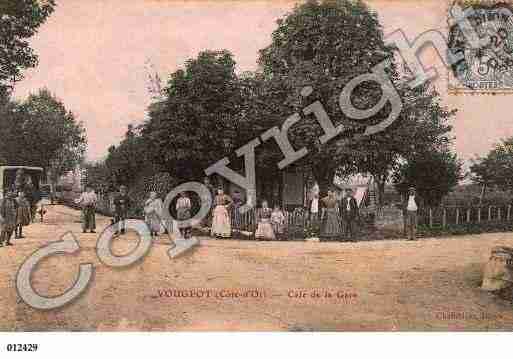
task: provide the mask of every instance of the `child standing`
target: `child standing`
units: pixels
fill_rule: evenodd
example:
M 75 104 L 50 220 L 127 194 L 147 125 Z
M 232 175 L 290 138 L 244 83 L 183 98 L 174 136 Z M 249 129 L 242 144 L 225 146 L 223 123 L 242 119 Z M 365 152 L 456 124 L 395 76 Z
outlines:
M 269 240 L 274 240 L 275 236 L 272 225 L 270 220 L 271 216 L 271 210 L 268 206 L 268 202 L 264 200 L 262 203 L 262 207 L 260 212 L 257 230 L 256 229 L 255 236 L 256 239 Z
M 282 239 L 283 235 L 285 231 L 285 218 L 284 214 L 279 205 L 275 205 L 273 211 L 271 215 L 271 224 L 276 235 L 278 239 Z

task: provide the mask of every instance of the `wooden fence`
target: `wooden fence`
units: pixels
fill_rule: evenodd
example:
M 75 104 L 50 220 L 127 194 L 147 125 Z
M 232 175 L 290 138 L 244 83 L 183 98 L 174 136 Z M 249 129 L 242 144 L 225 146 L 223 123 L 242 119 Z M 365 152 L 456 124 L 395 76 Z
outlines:
M 306 235 L 305 230 L 313 231 L 312 235 L 318 235 L 320 228 L 320 220 L 318 217 L 316 221 L 311 221 L 308 210 L 299 208 L 293 211 L 289 211 L 283 210 L 285 218 L 285 233 L 289 236 L 302 237 Z M 232 228 L 240 231 L 251 232 L 255 233 L 258 223 L 258 219 L 262 210 L 261 208 L 253 208 L 244 213 L 240 213 L 239 211 L 232 211 L 231 216 L 232 224 Z M 360 216 L 362 220 L 359 224 L 364 225 L 372 224 L 374 217 L 373 212 L 371 213 L 365 211 L 361 211 Z M 344 235 L 342 225 L 340 228 L 340 236 Z
M 448 206 L 432 208 L 421 208 L 418 213 L 418 224 L 426 226 L 430 228 L 446 228 L 450 226 L 462 226 L 470 224 L 490 224 L 513 223 L 513 205 L 493 205 L 491 206 Z M 310 228 L 309 212 L 300 208 L 293 211 L 282 210 L 285 216 L 285 230 L 287 235 L 301 237 L 305 235 L 305 229 Z M 231 211 L 232 228 L 236 230 L 254 233 L 256 230 L 261 211 L 261 208 L 253 208 L 243 213 L 236 210 Z M 111 200 L 108 195 L 98 194 L 97 212 L 109 216 L 113 216 L 113 210 Z M 372 226 L 374 223 L 374 218 L 379 217 L 379 211 L 369 211 L 361 210 L 361 216 L 364 223 Z M 67 204 L 73 206 L 72 200 L 66 200 Z
M 241 214 L 238 210 L 231 211 L 232 228 L 240 231 L 251 232 L 255 232 L 258 224 L 258 219 L 260 216 L 262 209 L 260 208 L 252 208 Z M 304 230 L 308 225 L 308 213 L 303 210 L 288 211 L 284 210 L 283 212 L 285 217 L 285 230 L 287 234 L 300 236 L 304 235 Z
M 419 224 L 431 227 L 438 227 L 445 228 L 452 225 L 479 224 L 482 223 L 505 223 L 513 221 L 512 205 L 495 205 L 493 206 L 469 206 L 465 207 L 457 206 L 452 206 L 432 208 L 425 208 L 420 210 L 418 219 Z

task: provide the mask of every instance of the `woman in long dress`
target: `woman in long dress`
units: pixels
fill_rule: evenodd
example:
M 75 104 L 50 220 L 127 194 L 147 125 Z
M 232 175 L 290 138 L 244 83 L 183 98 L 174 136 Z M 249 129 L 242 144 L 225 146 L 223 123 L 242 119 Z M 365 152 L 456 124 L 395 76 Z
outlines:
M 260 211 L 258 224 L 257 229 L 255 233 L 255 238 L 263 240 L 274 240 L 276 237 L 273 228 L 271 224 L 271 218 L 272 210 L 268 207 L 268 202 L 264 200 L 262 203 L 262 207 Z
M 328 195 L 321 200 L 324 207 L 324 212 L 323 221 L 321 229 L 321 237 L 328 239 L 333 239 L 339 236 L 341 231 L 340 225 L 338 203 L 337 199 L 333 190 L 328 191 Z
M 213 212 L 211 235 L 218 238 L 231 238 L 231 221 L 228 209 L 233 202 L 230 196 L 226 195 L 222 189 L 218 189 L 218 193 L 215 199 L 215 208 Z
M 151 192 L 149 198 L 146 200 L 144 208 L 145 216 L 145 220 L 150 230 L 152 237 L 156 237 L 160 233 L 162 224 L 161 220 L 162 218 L 162 213 L 163 205 L 162 200 L 158 197 L 156 192 Z

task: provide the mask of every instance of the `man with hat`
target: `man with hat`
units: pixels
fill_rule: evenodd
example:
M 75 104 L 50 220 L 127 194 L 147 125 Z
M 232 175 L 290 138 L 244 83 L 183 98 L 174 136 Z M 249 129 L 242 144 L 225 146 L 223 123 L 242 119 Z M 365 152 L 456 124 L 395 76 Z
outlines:
M 414 187 L 409 187 L 408 194 L 403 205 L 403 210 L 405 230 L 408 240 L 416 240 L 417 220 L 417 214 L 419 207 L 419 199 L 417 198 L 416 191 Z
M 117 225 L 115 234 L 125 234 L 126 229 L 125 226 L 125 221 L 128 217 L 128 212 L 130 207 L 131 201 L 128 195 L 128 191 L 126 186 L 122 185 L 119 190 L 119 193 L 114 199 L 115 214 L 114 223 Z
M 354 196 L 351 188 L 345 188 L 346 196 L 342 198 L 340 206 L 341 215 L 344 228 L 344 232 L 345 236 L 351 240 L 353 240 L 353 236 L 355 233 L 355 229 L 354 224 L 355 220 L 359 219 L 359 210 L 357 202 Z

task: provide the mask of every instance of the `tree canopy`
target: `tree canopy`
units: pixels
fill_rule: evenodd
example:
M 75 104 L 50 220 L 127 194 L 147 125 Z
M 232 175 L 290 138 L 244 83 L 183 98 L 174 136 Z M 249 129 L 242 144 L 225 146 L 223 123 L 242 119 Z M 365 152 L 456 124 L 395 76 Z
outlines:
M 338 0 L 310 1 L 297 6 L 277 23 L 270 45 L 260 51 L 259 70 L 253 73 L 236 74 L 234 57 L 226 50 L 200 52 L 197 57 L 188 60 L 183 68 L 172 73 L 163 92 L 164 96 L 149 107 L 149 118 L 141 127 L 139 137 L 150 155 L 147 160 L 158 166 L 155 170 L 168 172 L 181 181 L 201 178 L 206 168 L 224 157 L 234 157 L 232 151 L 274 127 L 281 128 L 286 119 L 297 113 L 301 119 L 288 130 L 289 139 L 295 149 L 306 147 L 309 154 L 294 164 L 311 171 L 324 193 L 336 174 L 347 175 L 358 173 L 371 173 L 374 177 L 382 193 L 389 176 L 403 164 L 431 151 L 439 151 L 451 143 L 449 119 L 456 113 L 442 106 L 438 95 L 429 84 L 412 89 L 405 85 L 394 63 L 394 50 L 385 44 L 382 29 L 376 13 L 372 11 L 361 1 Z M 392 107 L 389 103 L 365 121 L 356 122 L 346 116 L 340 107 L 339 97 L 346 84 L 357 76 L 370 73 L 376 65 L 383 63 L 386 58 L 389 62 L 386 72 L 401 98 L 403 106 L 397 120 L 383 132 L 355 140 L 352 135 L 364 132 L 366 126 L 381 122 L 389 116 Z M 276 141 L 267 141 L 256 149 L 257 177 L 277 178 L 278 163 L 284 157 Z M 323 144 L 318 139 L 325 133 L 314 115 L 303 110 L 316 101 L 320 102 L 334 125 L 344 124 L 349 131 Z M 353 106 L 362 109 L 373 108 L 383 94 L 380 84 L 367 80 L 354 89 L 351 99 Z M 232 168 L 241 169 L 241 163 L 230 158 Z M 303 89 L 309 86 L 313 91 L 305 96 Z
M 37 56 L 29 45 L 27 40 L 33 36 L 53 11 L 55 6 L 54 0 L 48 0 L 44 1 L 36 0 L 1 0 L 0 6 L 0 98 L 5 98 L 7 93 L 11 90 L 14 83 L 22 79 L 22 71 L 27 68 L 36 67 L 38 60 Z
M 195 58 L 187 61 L 184 69 L 180 69 L 171 74 L 165 91 L 165 99 L 152 105 L 149 112 L 149 119 L 142 127 L 142 134 L 152 147 L 153 161 L 167 171 L 175 173 L 182 180 L 201 177 L 204 169 L 209 165 L 230 153 L 233 148 L 237 134 L 237 117 L 240 112 L 241 96 L 235 71 L 235 62 L 228 50 L 220 51 L 203 51 Z
M 109 171 L 108 176 L 109 186 L 127 185 L 131 184 L 137 178 L 142 174 L 149 175 L 153 173 L 153 165 L 149 159 L 150 155 L 146 139 L 140 133 L 140 128 L 129 125 L 125 134 L 125 137 L 118 146 L 110 146 L 105 163 Z
M 298 6 L 283 19 L 278 20 L 278 28 L 273 32 L 271 45 L 261 51 L 259 60 L 266 80 L 270 82 L 270 88 L 274 90 L 274 110 L 279 114 L 287 114 L 300 113 L 305 106 L 319 100 L 323 105 L 330 119 L 337 125 L 343 123 L 349 126 L 356 126 L 339 108 L 339 96 L 345 85 L 356 76 L 370 72 L 373 67 L 387 58 L 393 58 L 392 50 L 385 45 L 381 26 L 375 13 L 370 11 L 362 1 L 331 0 L 329 1 L 310 1 Z M 310 154 L 304 158 L 303 164 L 311 168 L 323 193 L 332 182 L 337 169 L 351 161 L 352 157 L 347 152 L 345 139 L 341 136 L 321 146 L 318 139 L 323 135 L 322 129 L 313 116 L 309 114 L 290 130 L 291 141 L 296 148 L 307 147 Z M 382 95 L 378 84 L 366 82 L 354 90 L 352 101 L 357 108 L 371 108 Z M 390 109 L 386 107 L 366 123 L 359 124 L 362 128 L 370 122 L 378 122 L 388 116 Z M 304 86 L 311 86 L 314 91 L 308 98 L 304 98 L 299 94 Z M 389 70 L 391 78 L 395 78 L 393 64 Z
M 452 152 L 448 149 L 437 151 L 427 152 L 415 155 L 409 158 L 407 162 L 400 164 L 398 170 L 394 176 L 394 180 L 396 188 L 402 195 L 406 194 L 410 186 L 414 187 L 426 206 L 434 207 L 440 205 L 442 198 L 450 192 L 458 183 L 462 178 L 462 164 Z
M 43 89 L 36 94 L 32 94 L 24 101 L 20 103 L 12 102 L 1 108 L 0 121 L 0 158 L 3 164 L 14 165 L 25 165 L 40 166 L 48 170 L 54 170 L 56 177 L 74 168 L 83 158 L 86 149 L 87 141 L 84 128 L 81 122 L 77 121 L 73 113 L 65 108 L 64 104 L 47 90 Z
M 473 164 L 470 169 L 473 175 L 474 181 L 485 186 L 494 187 L 504 191 L 513 191 L 513 137 L 504 139 L 499 143 L 484 157 L 479 157 L 475 159 Z
M 271 45 L 261 51 L 259 61 L 263 70 L 264 91 L 259 91 L 255 104 L 260 110 L 254 112 L 255 123 L 275 119 L 274 125 L 279 125 L 287 115 L 296 112 L 300 113 L 305 106 L 319 100 L 335 125 L 342 124 L 351 129 L 347 136 L 341 135 L 321 146 L 318 141 L 323 131 L 312 115 L 306 116 L 290 130 L 291 141 L 297 149 L 306 146 L 310 153 L 300 162 L 311 169 L 323 193 L 332 182 L 335 172 L 343 176 L 358 173 L 370 173 L 378 185 L 378 202 L 382 202 L 385 184 L 392 172 L 398 168 L 399 162 L 416 154 L 439 149 L 452 141 L 449 135 L 451 128 L 448 122 L 455 113 L 441 105 L 439 97 L 429 84 L 412 89 L 404 85 L 393 61 L 393 50 L 384 44 L 382 28 L 375 13 L 370 11 L 362 1 L 326 0 L 324 1 L 309 1 L 296 7 L 292 13 L 278 21 L 278 27 L 273 33 Z M 382 132 L 354 140 L 351 135 L 361 132 L 367 125 L 383 121 L 390 113 L 389 105 L 367 120 L 357 123 L 346 117 L 339 107 L 339 96 L 344 86 L 356 76 L 371 72 L 372 68 L 386 59 L 391 60 L 386 72 L 400 96 L 403 104 L 402 110 L 394 124 Z M 354 106 L 361 109 L 371 108 L 382 95 L 378 83 L 364 82 L 355 89 L 351 98 Z M 306 99 L 299 94 L 304 86 L 311 86 L 314 92 Z M 266 120 L 260 115 L 265 108 Z

